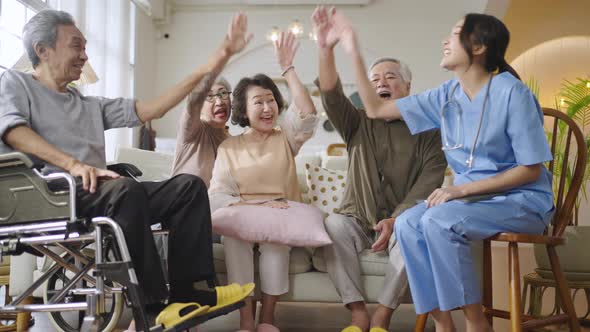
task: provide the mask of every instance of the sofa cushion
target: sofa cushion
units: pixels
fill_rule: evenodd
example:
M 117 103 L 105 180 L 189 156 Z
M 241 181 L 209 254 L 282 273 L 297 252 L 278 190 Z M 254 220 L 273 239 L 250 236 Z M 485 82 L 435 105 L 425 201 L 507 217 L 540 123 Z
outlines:
M 334 213 L 340 207 L 346 184 L 346 171 L 337 171 L 308 164 L 306 165 L 307 173 L 307 183 L 309 188 L 308 195 L 311 204 L 317 207 L 327 213 Z
M 304 273 L 310 271 L 312 268 L 312 262 L 311 251 L 305 248 L 295 247 L 291 250 L 289 266 L 289 274 L 295 274 Z M 216 273 L 226 273 L 227 271 L 225 263 L 225 256 L 223 248 L 223 244 L 215 243 L 213 245 L 213 251 L 214 265 Z M 256 249 L 255 267 L 255 271 L 258 271 L 258 261 L 259 253 Z
M 306 154 L 298 154 L 295 158 L 296 169 L 299 187 L 302 194 L 304 195 L 308 192 L 308 188 L 306 178 L 306 164 L 314 165 L 315 166 L 319 166 L 321 162 L 321 157 L 316 155 Z
M 323 156 L 322 158 L 322 162 L 321 166 L 332 170 L 346 171 L 347 170 L 348 160 L 348 155 L 345 155 L 341 156 Z
M 361 271 L 362 275 L 384 276 L 385 274 L 387 264 L 389 264 L 388 257 L 387 253 L 385 251 L 377 252 L 378 253 L 372 252 L 369 248 L 361 252 L 359 256 L 360 260 Z M 327 272 L 325 260 L 323 254 L 323 250 L 319 249 L 314 252 L 312 259 L 313 265 L 315 269 L 321 272 Z

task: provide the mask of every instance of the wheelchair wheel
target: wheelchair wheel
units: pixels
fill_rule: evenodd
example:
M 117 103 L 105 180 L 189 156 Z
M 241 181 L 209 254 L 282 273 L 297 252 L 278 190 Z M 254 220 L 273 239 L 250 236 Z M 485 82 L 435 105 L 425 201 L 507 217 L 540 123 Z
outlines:
M 109 332 L 115 329 L 123 311 L 124 304 L 124 300 L 121 293 L 107 293 L 105 290 L 105 311 L 102 315 L 99 330 Z M 48 316 L 57 331 L 68 332 L 75 332 L 80 331 L 85 315 L 85 311 L 67 311 L 65 312 L 50 312 Z M 74 277 L 74 273 L 62 267 L 52 274 L 47 281 L 43 294 L 44 302 L 48 303 L 49 299 L 57 293 Z M 59 303 L 86 302 L 86 295 L 68 295 Z M 81 288 L 91 288 L 95 286 L 82 279 L 80 283 Z M 118 287 L 120 285 L 114 285 L 110 280 L 105 280 L 105 286 Z M 92 276 L 93 269 L 88 273 Z M 73 262 L 72 257 L 68 261 Z

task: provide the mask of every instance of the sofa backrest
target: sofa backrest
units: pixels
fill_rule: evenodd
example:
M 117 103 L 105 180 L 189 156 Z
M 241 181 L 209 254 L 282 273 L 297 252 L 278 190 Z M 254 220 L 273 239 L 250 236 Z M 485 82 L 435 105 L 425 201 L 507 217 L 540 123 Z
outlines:
M 129 163 L 135 165 L 141 170 L 143 174 L 140 179 L 146 181 L 159 181 L 167 179 L 171 177 L 172 166 L 174 158 L 172 154 L 144 150 L 133 148 L 119 146 L 116 151 L 114 163 Z M 317 155 L 305 154 L 297 155 L 295 159 L 298 180 L 302 194 L 308 191 L 306 180 L 306 163 L 317 166 L 321 166 L 337 170 L 346 170 L 346 156 L 325 156 L 321 157 Z
M 114 163 L 129 163 L 135 165 L 141 170 L 143 174 L 140 179 L 144 181 L 159 181 L 167 179 L 171 177 L 172 167 L 174 156 L 170 154 L 150 151 L 135 148 L 123 147 L 118 146 L 115 155 Z

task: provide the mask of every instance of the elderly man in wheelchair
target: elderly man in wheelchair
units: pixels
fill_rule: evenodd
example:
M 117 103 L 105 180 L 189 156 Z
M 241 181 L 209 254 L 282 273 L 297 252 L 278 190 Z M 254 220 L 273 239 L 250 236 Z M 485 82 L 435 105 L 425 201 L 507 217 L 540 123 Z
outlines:
M 9 70 L 0 75 L 0 255 L 18 255 L 24 252 L 47 256 L 57 263 L 33 284 L 29 290 L 2 308 L 0 312 L 39 311 L 58 312 L 70 310 L 85 312 L 75 329 L 93 331 L 112 329 L 112 301 L 124 299 L 132 308 L 137 330 L 181 330 L 238 308 L 254 286 L 231 285 L 204 290 L 194 289 L 194 282 L 205 280 L 213 287 L 214 275 L 212 253 L 211 219 L 206 186 L 200 178 L 189 175 L 179 175 L 163 182 L 140 182 L 106 168 L 104 130 L 118 127 L 133 127 L 152 119 L 160 118 L 176 105 L 200 82 L 220 72 L 230 57 L 243 49 L 248 42 L 246 17 L 242 14 L 234 16 L 222 44 L 209 61 L 161 96 L 149 102 L 83 96 L 71 83 L 79 78 L 87 57 L 85 50 L 86 40 L 68 13 L 46 9 L 33 17 L 23 28 L 23 43 L 34 68 L 33 75 Z M 167 285 L 150 226 L 160 221 L 169 234 Z M 22 305 L 22 300 L 47 281 L 53 285 L 45 304 Z M 137 175 L 138 169 L 123 165 L 114 170 Z

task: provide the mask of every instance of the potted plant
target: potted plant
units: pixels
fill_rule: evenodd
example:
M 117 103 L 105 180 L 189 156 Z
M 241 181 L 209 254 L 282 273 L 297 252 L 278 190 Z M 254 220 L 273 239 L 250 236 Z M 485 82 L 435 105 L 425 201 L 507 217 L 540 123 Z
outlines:
M 581 189 L 569 225 L 564 233 L 568 241 L 565 245 L 557 247 L 557 251 L 560 258 L 562 267 L 567 279 L 572 280 L 590 280 L 590 226 L 580 226 L 578 222 L 581 203 L 588 202 L 588 194 L 586 188 L 587 182 L 590 178 L 590 163 L 587 163 Z M 560 98 L 555 100 L 555 108 L 565 113 L 575 121 L 583 132 L 585 139 L 585 147 L 590 153 L 590 95 L 590 80 L 579 78 L 574 81 L 564 80 L 560 92 Z M 562 127 L 557 133 L 554 173 L 554 188 L 557 188 L 557 181 L 561 175 L 567 131 Z M 552 278 L 548 257 L 544 246 L 535 245 L 534 250 L 538 268 L 537 273 L 544 277 Z M 566 167 L 566 189 L 571 180 L 573 164 Z M 538 95 L 538 84 L 534 79 L 530 79 L 527 83 L 533 92 Z M 552 133 L 548 133 L 548 139 L 552 139 Z M 570 157 L 570 162 L 574 159 Z

